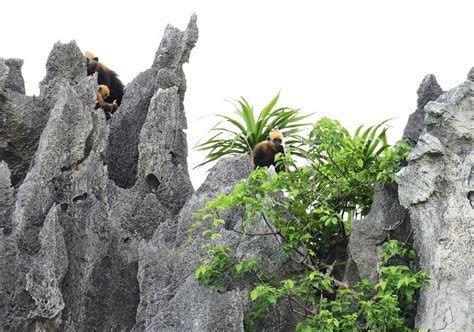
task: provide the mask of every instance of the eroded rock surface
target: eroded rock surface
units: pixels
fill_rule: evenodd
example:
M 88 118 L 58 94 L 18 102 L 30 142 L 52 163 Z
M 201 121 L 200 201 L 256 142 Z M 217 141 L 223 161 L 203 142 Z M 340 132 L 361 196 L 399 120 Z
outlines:
M 435 101 L 427 104 L 425 122 L 426 128 L 421 135 L 417 144 L 408 158 L 408 166 L 401 171 L 397 179 L 401 204 L 409 210 L 412 225 L 414 232 L 414 244 L 420 259 L 420 266 L 429 273 L 430 285 L 421 294 L 416 323 L 418 327 L 435 331 L 470 331 L 474 329 L 474 211 L 471 200 L 474 189 L 474 111 L 472 100 L 474 93 L 474 80 L 470 75 L 467 81 L 458 87 L 442 95 Z
M 0 58 L 0 160 L 4 160 L 8 165 L 11 175 L 11 183 L 16 187 L 22 182 L 28 170 L 31 161 L 38 146 L 39 138 L 49 115 L 49 110 L 44 107 L 40 101 L 36 97 L 25 96 L 24 82 L 21 73 L 21 69 L 23 61 L 19 59 L 6 59 Z
M 82 52 L 75 43 L 56 43 L 47 61 L 47 75 L 40 85 L 40 97 L 25 97 L 20 70 L 21 60 L 0 60 L 0 107 L 2 120 L 0 124 L 0 244 L 0 294 L 0 318 L 2 330 L 130 330 L 134 328 L 141 295 L 138 280 L 138 243 L 142 240 L 151 238 L 159 224 L 177 215 L 193 192 L 187 169 L 186 123 L 183 105 L 185 78 L 180 65 L 187 60 L 197 38 L 196 16 L 193 16 L 185 32 L 168 26 L 162 43 L 169 46 L 158 50 L 157 56 L 177 60 L 168 62 L 169 68 L 157 61 L 152 68 L 143 73 L 128 87 L 126 96 L 116 116 L 107 125 L 103 112 L 93 110 L 97 83 L 94 77 L 87 77 Z M 134 162 L 133 184 L 124 190 L 109 179 L 111 165 L 125 156 Z M 127 142 L 132 153 L 107 158 L 108 147 Z M 134 137 L 112 135 L 127 126 L 134 128 Z M 173 73 L 174 80 L 170 81 L 168 73 Z M 167 81 L 166 86 L 156 82 Z M 111 144 L 114 138 L 121 140 Z
M 412 147 L 415 146 L 418 141 L 418 139 L 425 127 L 424 116 L 425 118 L 425 109 L 424 109 L 428 102 L 436 100 L 443 92 L 437 81 L 435 76 L 431 74 L 425 76 L 420 85 L 417 91 L 418 97 L 417 104 L 417 108 L 414 113 L 410 114 L 408 121 L 403 134 L 403 137 Z
M 141 300 L 137 315 L 137 326 L 152 331 L 242 331 L 244 319 L 249 310 L 249 285 L 244 281 L 228 280 L 226 291 L 218 292 L 213 286 L 204 286 L 195 279 L 194 271 L 206 255 L 206 250 L 201 247 L 207 240 L 200 236 L 200 230 L 193 234 L 188 232 L 195 220 L 192 215 L 218 194 L 229 193 L 240 180 L 246 178 L 252 169 L 252 163 L 247 155 L 222 159 L 215 165 L 199 190 L 190 198 L 176 218 L 172 218 L 159 225 L 152 239 L 148 242 L 142 241 L 139 248 L 139 271 L 138 276 L 141 293 Z M 233 255 L 247 259 L 253 258 L 262 260 L 263 268 L 277 276 L 288 276 L 292 268 L 288 258 L 282 251 L 279 244 L 274 237 L 256 237 L 245 241 L 231 229 L 242 222 L 241 212 L 233 210 L 225 213 L 226 227 L 221 232 L 220 243 L 230 247 Z M 294 328 L 296 322 L 286 306 L 278 307 L 263 320 L 257 322 L 257 330 L 275 330 L 288 331 Z M 264 224 L 254 227 L 264 227 L 249 230 L 249 232 L 265 232 Z
M 162 120 L 169 121 L 165 123 L 174 127 L 176 132 L 173 141 L 173 159 L 176 164 L 185 162 L 187 154 L 187 147 L 182 130 L 187 128 L 183 102 L 186 89 L 186 81 L 182 67 L 184 63 L 189 61 L 190 53 L 198 40 L 198 31 L 194 14 L 185 32 L 168 25 L 166 29 L 161 43 L 156 53 L 152 68 L 142 73 L 127 86 L 119 112 L 111 119 L 109 142 L 107 157 L 109 168 L 109 177 L 121 188 L 131 188 L 137 180 L 138 143 L 141 129 L 145 122 L 152 97 L 161 89 L 175 88 L 180 102 L 173 107 L 179 107 L 179 112 L 174 112 L 175 118 L 164 116 Z M 168 177 L 173 175 L 166 170 L 163 176 Z M 187 176 L 187 167 L 184 168 Z
M 189 241 L 187 231 L 194 222 L 193 214 L 219 193 L 227 193 L 252 170 L 248 155 L 220 160 L 199 190 L 194 193 L 187 170 L 186 121 L 183 104 L 186 82 L 182 66 L 187 61 L 198 37 L 195 15 L 184 32 L 168 26 L 151 67 L 140 74 L 128 86 L 120 108 L 107 124 L 103 112 L 93 110 L 97 82 L 86 74 L 82 53 L 74 42 L 55 45 L 48 59 L 46 77 L 41 83 L 39 97 L 25 96 L 20 60 L 0 58 L 0 330 L 55 330 L 242 331 L 244 317 L 249 311 L 248 280 L 230 280 L 222 293 L 195 281 L 194 270 L 205 254 L 200 236 Z M 431 284 L 421 295 L 417 326 L 434 330 L 468 331 L 473 329 L 474 289 L 472 240 L 474 195 L 473 116 L 474 77 L 472 73 L 463 85 L 444 94 L 433 76 L 426 76 L 419 90 L 418 108 L 404 135 L 415 148 L 409 158 L 409 165 L 398 176 L 399 189 L 394 185 L 379 186 L 371 212 L 365 220 L 354 222 L 349 248 L 351 257 L 347 277 L 351 283 L 362 277 L 376 278 L 380 246 L 389 237 L 408 241 L 413 231 L 421 267 L 430 274 Z M 272 237 L 254 238 L 245 242 L 232 228 L 242 222 L 240 210 L 227 211 L 221 241 L 239 257 L 262 259 L 264 269 L 283 279 L 295 272 L 289 257 L 281 253 L 280 244 Z M 294 328 L 296 319 L 283 304 L 255 324 L 257 329 L 287 331 Z
M 200 285 L 194 276 L 194 269 L 201 263 L 200 259 L 205 256 L 205 250 L 201 248 L 204 240 L 200 237 L 188 244 L 188 230 L 194 222 L 193 214 L 219 193 L 227 193 L 231 191 L 236 183 L 247 176 L 252 167 L 248 156 L 243 156 L 237 160 L 231 158 L 220 161 L 214 168 L 200 189 L 190 198 L 177 217 L 171 218 L 157 228 L 153 237 L 150 241 L 141 243 L 139 249 L 139 269 L 138 278 L 142 292 L 141 302 L 137 314 L 137 325 L 148 330 L 182 330 L 203 331 L 212 330 L 241 331 L 243 327 L 243 321 L 244 305 L 247 300 L 246 293 L 238 290 L 222 293 L 218 293 L 214 288 Z M 233 218 L 240 219 L 239 214 Z
M 383 244 L 390 239 L 396 239 L 402 242 L 410 242 L 411 238 L 411 229 L 408 211 L 399 204 L 397 186 L 392 184 L 376 185 L 374 201 L 372 205 L 370 213 L 362 220 L 354 220 L 352 223 L 351 235 L 348 248 L 352 262 L 347 268 L 346 273 L 346 278 L 350 284 L 355 284 L 361 279 L 367 278 L 373 281 L 378 280 L 379 268 L 382 262 L 380 255 Z

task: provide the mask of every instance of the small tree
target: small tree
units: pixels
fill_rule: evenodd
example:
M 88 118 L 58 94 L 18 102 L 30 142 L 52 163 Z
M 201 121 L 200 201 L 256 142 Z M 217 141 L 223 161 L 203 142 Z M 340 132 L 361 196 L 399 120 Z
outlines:
M 233 192 L 219 195 L 194 215 L 197 219 L 191 228 L 207 240 L 203 246 L 209 252 L 195 272 L 196 278 L 205 284 L 214 285 L 218 291 L 225 291 L 229 280 L 245 275 L 251 291 L 252 310 L 246 320 L 247 331 L 255 329 L 255 322 L 273 310 L 273 306 L 280 302 L 286 303 L 300 321 L 295 327 L 297 331 L 414 331 L 411 327 L 416 308 L 417 294 L 423 286 L 429 284 L 426 272 L 416 270 L 414 251 L 405 244 L 393 241 L 384 244 L 382 253 L 383 263 L 376 283 L 364 279 L 353 288 L 336 278 L 346 258 L 344 254 L 351 229 L 352 217 L 356 214 L 363 216 L 367 214 L 372 203 L 374 186 L 377 181 L 391 182 L 410 151 L 409 146 L 402 141 L 393 147 L 388 146 L 383 122 L 363 130 L 361 125 L 352 136 L 339 122 L 322 117 L 314 126 L 307 141 L 309 145 L 307 155 L 308 165 L 299 167 L 290 172 L 281 172 L 269 177 L 265 169 L 254 170 L 248 178 L 236 185 Z M 224 246 L 220 240 L 223 226 L 227 224 L 222 212 L 235 207 L 242 212 L 242 222 L 226 228 L 241 236 L 240 243 L 261 237 L 275 237 L 287 258 L 299 266 L 289 275 L 282 276 L 256 258 L 247 259 L 237 251 L 234 244 Z
M 301 115 L 299 109 L 293 109 L 286 107 L 275 109 L 274 108 L 279 98 L 279 93 L 261 110 L 257 118 L 253 108 L 246 99 L 242 97 L 234 105 L 237 109 L 233 112 L 238 116 L 234 117 L 223 115 L 216 115 L 223 119 L 212 128 L 211 132 L 216 134 L 203 143 L 197 145 L 195 148 L 200 151 L 209 151 L 204 162 L 195 167 L 201 166 L 227 155 L 248 153 L 250 156 L 255 145 L 267 139 L 271 131 L 276 128 L 280 130 L 285 137 L 285 145 L 290 148 L 293 154 L 298 155 L 302 154 L 300 147 L 303 141 L 299 133 L 309 124 L 300 122 L 311 115 Z

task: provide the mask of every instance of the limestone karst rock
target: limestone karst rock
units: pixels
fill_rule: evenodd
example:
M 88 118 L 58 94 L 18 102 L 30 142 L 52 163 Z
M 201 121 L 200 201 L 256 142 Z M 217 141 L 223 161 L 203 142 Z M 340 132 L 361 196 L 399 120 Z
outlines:
M 146 330 L 199 331 L 239 331 L 243 330 L 243 316 L 248 297 L 246 293 L 237 289 L 220 294 L 214 288 L 200 285 L 194 276 L 194 270 L 200 262 L 205 252 L 201 247 L 205 240 L 198 238 L 190 243 L 186 242 L 189 235 L 186 230 L 190 228 L 193 222 L 192 214 L 202 207 L 219 193 L 230 192 L 236 183 L 248 175 L 252 166 L 248 156 L 243 156 L 238 159 L 224 159 L 216 165 L 201 187 L 184 206 L 179 215 L 159 225 L 151 241 L 141 243 L 139 249 L 139 262 L 138 279 L 141 291 L 141 299 L 137 314 L 137 326 Z M 233 219 L 240 219 L 237 214 Z
M 152 68 L 143 72 L 127 86 L 120 109 L 112 120 L 110 126 L 109 144 L 107 152 L 107 159 L 109 167 L 109 176 L 120 188 L 129 188 L 133 186 L 137 179 L 138 142 L 141 129 L 147 119 L 149 105 L 155 98 L 151 99 L 159 89 L 166 90 L 173 87 L 172 94 L 176 95 L 173 106 L 175 110 L 172 116 L 161 117 L 157 119 L 160 126 L 158 130 L 164 134 L 161 140 L 161 147 L 167 150 L 163 155 L 167 160 L 160 161 L 157 168 L 164 167 L 158 177 L 159 181 L 168 182 L 169 178 L 178 176 L 174 171 L 178 172 L 180 180 L 174 183 L 174 186 L 181 185 L 191 188 L 191 184 L 182 182 L 188 180 L 187 168 L 177 169 L 177 165 L 182 165 L 186 164 L 187 145 L 182 132 L 186 127 L 183 102 L 186 89 L 186 83 L 182 66 L 189 60 L 190 53 L 198 38 L 198 31 L 195 17 L 193 17 L 186 31 L 182 32 L 171 26 L 166 27 L 163 39 L 156 53 Z M 165 128 L 169 126 L 180 129 L 171 132 Z M 150 107 L 159 107 L 157 102 Z M 178 199 L 181 205 L 183 199 Z M 166 143 L 162 139 L 166 139 Z
M 193 234 L 192 242 L 188 239 L 190 235 L 188 230 L 194 222 L 193 214 L 218 194 L 229 193 L 240 180 L 246 178 L 252 169 L 253 165 L 247 154 L 221 159 L 211 170 L 206 180 L 187 202 L 178 215 L 159 225 L 152 239 L 148 242 L 142 241 L 139 248 L 139 266 L 138 277 L 141 293 L 141 299 L 137 314 L 137 326 L 150 331 L 243 331 L 244 318 L 249 308 L 249 286 L 230 280 L 225 292 L 219 292 L 213 287 L 201 285 L 195 278 L 194 272 L 207 252 L 202 246 L 207 240 L 199 236 L 200 232 Z M 274 274 L 282 277 L 288 274 L 292 267 L 287 256 L 282 251 L 278 242 L 272 237 L 256 237 L 250 240 L 245 239 L 231 230 L 236 224 L 243 222 L 240 211 L 230 210 L 222 216 L 226 221 L 226 228 L 220 231 L 222 236 L 220 243 L 230 247 L 237 257 L 261 259 L 264 269 Z M 271 330 L 288 331 L 294 329 L 295 319 L 285 305 L 276 308 L 261 321 L 257 321 L 257 330 Z M 257 233 L 266 231 L 265 225 L 261 224 L 248 231 Z
M 474 108 L 472 102 L 472 96 L 474 92 L 474 78 L 470 74 L 467 80 L 461 85 L 442 95 L 435 101 L 428 103 L 425 108 L 426 114 L 424 122 L 426 127 L 408 158 L 408 166 L 402 170 L 398 176 L 400 202 L 410 213 L 411 224 L 414 231 L 414 244 L 420 259 L 420 266 L 427 271 L 431 279 L 430 284 L 421 295 L 416 321 L 417 326 L 432 331 L 474 331 L 474 211 L 472 202 L 474 189 Z
M 370 213 L 362 220 L 354 220 L 352 223 L 351 235 L 348 248 L 352 262 L 348 266 L 346 272 L 346 278 L 350 284 L 354 284 L 364 278 L 372 280 L 377 280 L 378 274 L 378 269 L 381 264 L 380 253 L 384 242 L 389 239 L 397 239 L 404 242 L 411 240 L 411 229 L 409 216 L 407 210 L 402 207 L 398 200 L 398 189 L 396 185 L 390 184 L 377 184 L 375 190 L 374 201 L 372 205 Z
M 424 108 L 429 101 L 433 101 L 437 99 L 443 92 L 437 81 L 435 76 L 431 74 L 425 76 L 419 87 L 417 91 L 418 97 L 417 104 L 417 108 L 409 117 L 408 122 L 406 126 L 403 134 L 403 138 L 413 147 L 417 142 L 420 135 L 425 127 L 424 118 L 426 114 Z
M 48 58 L 46 78 L 40 83 L 40 97 L 24 96 L 23 80 L 20 71 L 22 60 L 0 60 L 0 109 L 1 113 L 0 176 L 0 247 L 2 251 L 0 255 L 0 330 L 129 330 L 133 328 L 140 299 L 140 292 L 137 277 L 139 240 L 150 238 L 158 225 L 178 212 L 193 192 L 187 169 L 187 150 L 184 130 L 186 126 L 183 104 L 185 80 L 181 66 L 187 59 L 197 39 L 196 16 L 192 16 L 186 31 L 167 27 L 160 47 L 153 66 L 129 85 L 121 110 L 107 126 L 103 113 L 93 110 L 97 85 L 95 77 L 87 77 L 82 53 L 74 42 L 66 44 L 56 43 Z M 128 143 L 134 164 L 133 185 L 126 189 L 116 185 L 108 170 L 116 160 L 114 154 L 106 155 L 115 145 L 111 141 L 118 138 Z M 132 128 L 136 136 L 124 137 L 122 130 Z M 135 122 L 133 112 L 138 110 L 143 121 Z
M 187 170 L 186 121 L 183 104 L 186 84 L 182 64 L 188 60 L 199 35 L 194 15 L 185 31 L 168 26 L 151 66 L 128 85 L 120 109 L 107 124 L 101 112 L 93 110 L 97 81 L 86 75 L 81 52 L 74 42 L 55 45 L 47 62 L 47 72 L 38 97 L 25 96 L 20 60 L 0 58 L 0 330 L 135 330 L 197 331 L 210 330 L 241 331 L 249 306 L 248 288 L 245 280 L 231 282 L 223 293 L 195 281 L 194 270 L 204 253 L 199 237 L 189 242 L 187 230 L 193 223 L 193 213 L 219 193 L 227 193 L 250 172 L 252 165 L 247 155 L 220 160 L 201 187 L 194 193 Z M 444 94 L 433 76 L 426 76 L 419 90 L 418 110 L 405 134 L 415 148 L 398 179 L 398 187 L 391 185 L 378 187 L 372 211 L 365 220 L 354 223 L 350 245 L 352 276 L 376 278 L 378 260 L 376 256 L 385 237 L 405 239 L 413 234 L 421 265 L 430 274 L 431 285 L 422 292 L 417 321 L 417 326 L 434 330 L 473 330 L 473 285 L 472 236 L 474 196 L 473 108 L 471 100 L 474 84 L 472 73 L 463 85 Z M 221 243 L 231 244 L 240 257 L 259 257 L 270 271 L 282 277 L 291 273 L 292 267 L 279 250 L 279 244 L 270 237 L 243 242 L 230 229 L 241 221 L 240 211 L 228 211 Z M 287 331 L 294 328 L 295 319 L 283 305 L 257 324 L 257 329 Z
M 466 331 L 474 329 L 474 294 L 473 289 L 474 271 L 472 230 L 474 223 L 473 196 L 474 176 L 474 110 L 471 101 L 474 85 L 473 76 L 469 73 L 467 82 L 443 94 L 433 75 L 427 75 L 418 89 L 418 108 L 410 117 L 403 136 L 414 148 L 408 159 L 408 166 L 402 169 L 397 178 L 398 188 L 398 195 L 389 188 L 380 188 L 380 192 L 376 193 L 374 204 L 370 213 L 362 223 L 354 222 L 349 249 L 356 266 L 349 265 L 346 278 L 354 282 L 361 277 L 375 277 L 380 261 L 372 256 L 379 251 L 384 239 L 389 235 L 391 239 L 407 240 L 410 234 L 420 260 L 419 267 L 428 272 L 431 281 L 421 294 L 415 323 L 417 327 L 434 331 Z M 400 225 L 391 231 L 388 224 Z
M 21 73 L 21 68 L 24 61 L 17 59 L 6 59 L 0 58 L 0 159 L 8 163 L 9 170 L 11 173 L 11 183 L 16 187 L 22 182 L 28 170 L 31 161 L 38 146 L 39 138 L 50 112 L 41 105 L 41 101 L 37 98 L 24 95 L 24 83 Z

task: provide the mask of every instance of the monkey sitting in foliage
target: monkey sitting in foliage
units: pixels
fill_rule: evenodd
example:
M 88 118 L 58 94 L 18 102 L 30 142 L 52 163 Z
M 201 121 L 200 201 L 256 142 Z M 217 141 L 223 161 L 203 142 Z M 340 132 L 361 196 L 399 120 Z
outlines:
M 105 102 L 109 96 L 110 94 L 109 88 L 105 85 L 99 85 L 99 89 L 96 93 L 97 102 L 94 109 L 102 108 L 104 111 L 106 115 L 106 119 L 110 119 L 112 115 L 112 114 L 118 107 L 118 106 L 115 100 L 111 103 Z
M 109 88 L 110 92 L 108 98 L 104 100 L 109 103 L 113 103 L 113 101 L 116 101 L 117 106 L 120 106 L 122 98 L 124 94 L 124 86 L 118 77 L 118 74 L 103 64 L 99 62 L 99 58 L 94 56 L 91 52 L 86 51 L 84 54 L 86 60 L 87 74 L 88 76 L 92 75 L 96 72 L 99 74 L 97 79 L 99 85 L 105 85 Z
M 283 134 L 277 130 L 273 130 L 270 134 L 269 140 L 258 143 L 254 148 L 253 153 L 253 161 L 255 168 L 260 167 L 267 167 L 271 165 L 275 166 L 276 172 L 280 172 L 286 169 L 281 165 L 276 165 L 275 156 L 278 152 L 284 154 L 283 139 Z

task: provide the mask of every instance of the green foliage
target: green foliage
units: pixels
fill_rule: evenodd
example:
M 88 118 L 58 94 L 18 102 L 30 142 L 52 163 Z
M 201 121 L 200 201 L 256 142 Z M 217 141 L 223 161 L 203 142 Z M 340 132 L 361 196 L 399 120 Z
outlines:
M 377 176 L 377 181 L 386 183 L 390 182 L 394 182 L 396 174 L 403 164 L 411 151 L 411 147 L 403 140 L 396 142 L 393 148 L 386 151 L 380 161 L 380 171 Z
M 224 277 L 241 276 L 250 273 L 255 281 L 250 296 L 254 304 L 252 312 L 246 321 L 247 328 L 252 329 L 252 322 L 263 316 L 275 305 L 281 302 L 288 303 L 295 314 L 300 315 L 301 321 L 296 327 L 298 331 L 410 331 L 408 323 L 412 316 L 416 305 L 416 294 L 428 281 L 426 273 L 415 271 L 414 251 L 396 241 L 389 241 L 383 246 L 382 258 L 386 265 L 380 269 L 379 279 L 376 283 L 364 280 L 352 288 L 330 276 L 334 267 L 345 263 L 335 259 L 335 253 L 345 252 L 353 217 L 366 215 L 371 207 L 375 181 L 391 182 L 409 151 L 406 144 L 398 143 L 392 149 L 387 143 L 384 122 L 364 130 L 361 125 L 353 136 L 336 121 L 324 118 L 315 124 L 309 136 L 306 157 L 309 165 L 296 168 L 290 172 L 281 172 L 269 177 L 266 169 L 257 169 L 235 187 L 233 192 L 227 195 L 219 195 L 195 215 L 198 220 L 193 227 L 195 232 L 204 228 L 200 235 L 216 239 L 225 221 L 218 216 L 224 211 L 235 207 L 242 212 L 243 220 L 231 229 L 247 240 L 256 237 L 272 236 L 279 241 L 284 252 L 300 266 L 299 272 L 294 274 L 291 278 L 271 275 L 258 260 L 241 260 L 211 241 L 205 245 L 210 248 L 209 256 L 196 271 L 196 277 L 207 284 L 213 284 L 222 290 Z M 282 163 L 291 163 L 290 159 L 283 158 Z M 400 260 L 404 265 L 391 264 Z
M 360 214 L 364 217 L 369 211 L 373 197 L 373 189 L 375 181 L 384 182 L 392 182 L 394 175 L 400 168 L 400 162 L 404 157 L 399 153 L 406 153 L 405 149 L 399 150 L 408 146 L 401 143 L 396 145 L 396 149 L 390 149 L 386 137 L 386 128 L 381 128 L 387 120 L 363 130 L 363 126 L 359 126 L 353 136 L 337 121 L 322 117 L 315 125 L 309 137 L 310 146 L 307 158 L 313 161 L 312 166 L 316 172 L 322 174 L 321 187 L 329 187 L 325 194 L 332 197 L 332 205 L 352 216 Z
M 303 138 L 298 134 L 309 124 L 300 122 L 311 115 L 301 115 L 299 109 L 292 109 L 285 107 L 274 109 L 279 97 L 278 93 L 270 102 L 267 106 L 262 109 L 257 117 L 253 108 L 244 97 L 237 101 L 235 113 L 236 117 L 232 117 L 224 115 L 217 115 L 224 120 L 216 124 L 210 131 L 217 133 L 203 143 L 196 146 L 196 149 L 202 151 L 209 151 L 204 162 L 198 165 L 198 167 L 225 156 L 232 154 L 241 154 L 246 153 L 251 154 L 255 145 L 266 140 L 273 129 L 277 128 L 282 132 L 285 137 L 285 143 L 287 147 L 292 147 L 293 153 L 297 155 L 302 153 L 299 147 Z
M 411 260 L 415 259 L 415 252 L 413 249 L 406 246 L 401 246 L 399 242 L 396 240 L 391 240 L 389 241 L 384 243 L 381 254 L 382 258 L 385 263 L 389 262 L 389 260 L 395 257 L 399 257 Z
M 425 272 L 414 272 L 406 266 L 386 266 L 381 268 L 379 282 L 375 284 L 367 280 L 362 281 L 352 289 L 336 288 L 332 301 L 328 297 L 322 298 L 316 306 L 320 308 L 311 318 L 299 323 L 297 327 L 297 331 L 387 331 L 391 330 L 402 331 L 414 331 L 407 326 L 407 320 L 414 314 L 415 306 L 414 293 L 429 282 Z M 397 247 L 399 253 L 406 253 L 413 249 L 407 249 L 397 241 L 389 241 L 392 248 Z
M 195 274 L 196 279 L 200 281 L 204 284 L 209 284 L 212 282 L 216 289 L 220 291 L 224 291 L 224 286 L 221 278 L 226 270 L 230 269 L 232 267 L 231 262 L 229 258 L 229 249 L 223 246 L 218 245 L 209 250 L 210 257 L 212 257 L 210 263 L 205 263 L 201 265 L 196 269 Z

